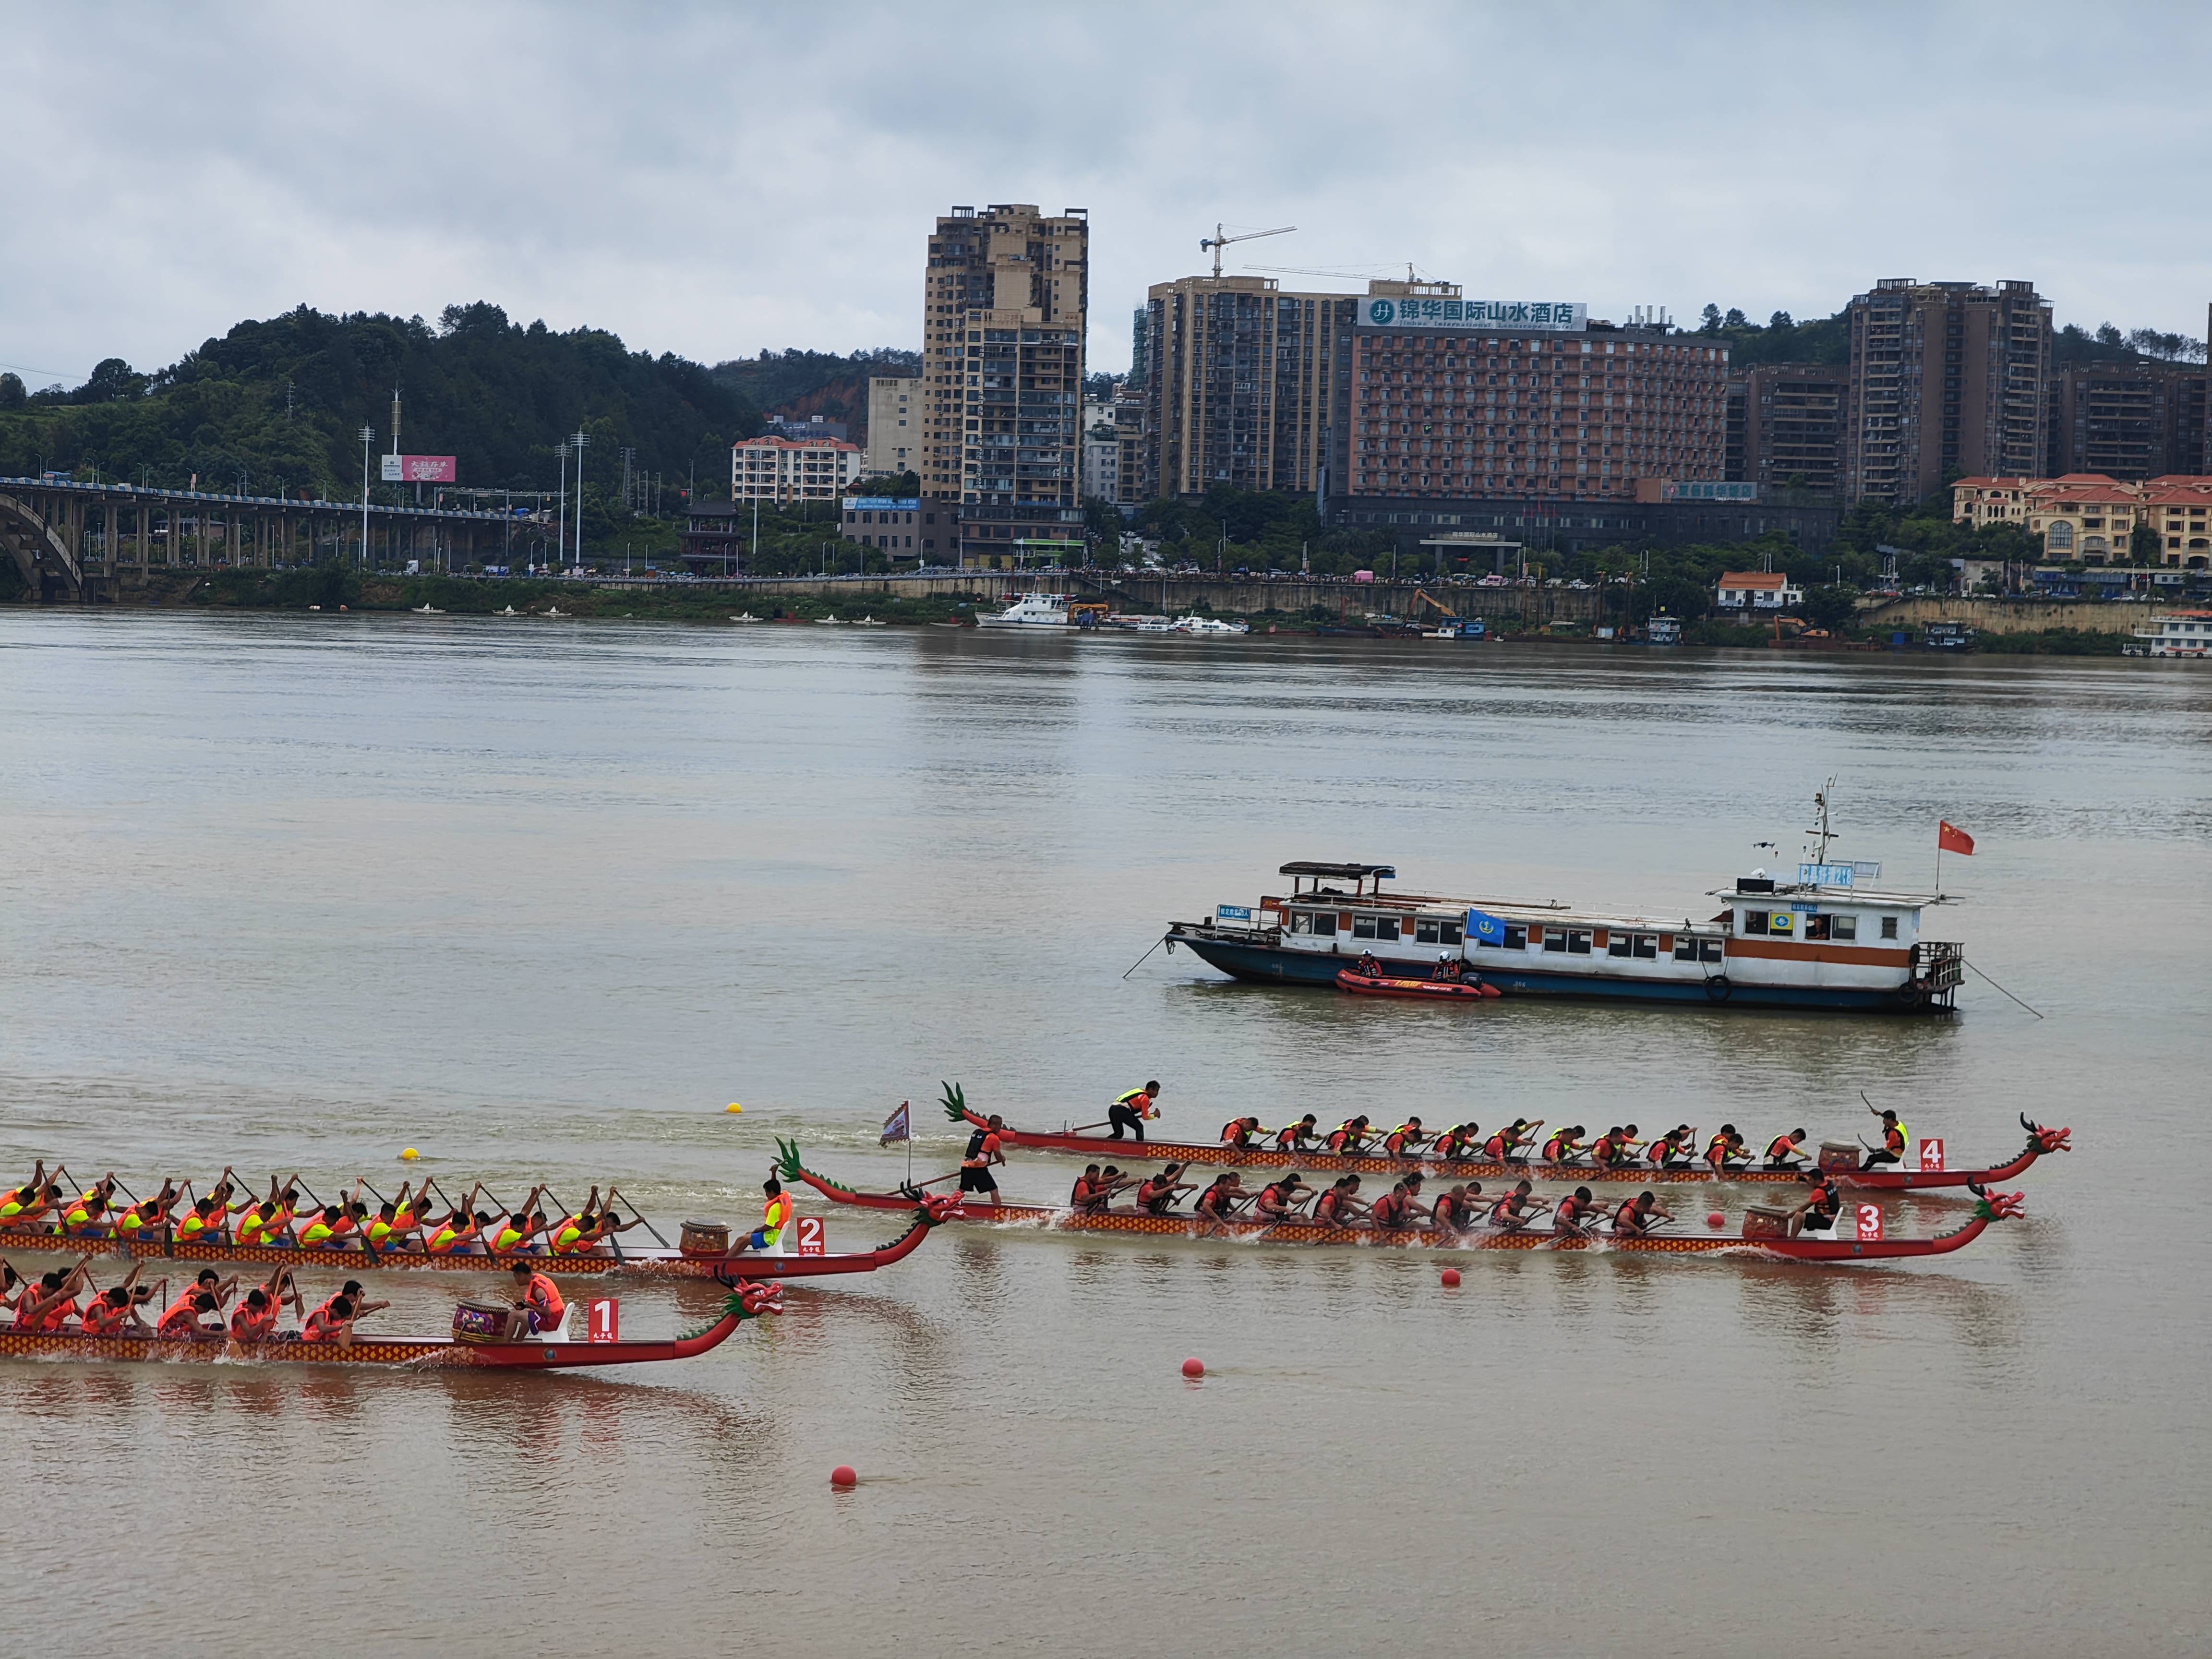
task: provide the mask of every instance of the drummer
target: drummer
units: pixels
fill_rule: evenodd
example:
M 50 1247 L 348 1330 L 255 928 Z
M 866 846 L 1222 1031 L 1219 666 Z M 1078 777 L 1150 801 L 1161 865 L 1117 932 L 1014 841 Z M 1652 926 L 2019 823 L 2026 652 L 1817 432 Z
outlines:
M 516 1262 L 511 1270 L 516 1300 L 508 1321 L 507 1334 L 511 1340 L 558 1333 L 565 1317 L 566 1305 L 551 1278 L 526 1262 Z

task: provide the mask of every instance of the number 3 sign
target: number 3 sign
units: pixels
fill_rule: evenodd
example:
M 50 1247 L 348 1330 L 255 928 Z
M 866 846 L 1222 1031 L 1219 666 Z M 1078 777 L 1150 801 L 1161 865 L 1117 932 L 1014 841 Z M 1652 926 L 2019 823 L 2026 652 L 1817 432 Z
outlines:
M 1862 1242 L 1879 1241 L 1882 1237 L 1882 1214 L 1878 1206 L 1872 1203 L 1862 1203 L 1856 1206 L 1856 1225 L 1857 1239 Z

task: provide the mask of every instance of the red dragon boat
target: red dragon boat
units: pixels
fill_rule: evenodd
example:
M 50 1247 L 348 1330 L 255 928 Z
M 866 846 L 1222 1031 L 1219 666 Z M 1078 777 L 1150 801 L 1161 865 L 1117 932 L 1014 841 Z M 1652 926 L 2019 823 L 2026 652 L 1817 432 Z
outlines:
M 1599 1166 L 1580 1162 L 1440 1160 L 1431 1158 L 1401 1158 L 1384 1153 L 1340 1154 L 1313 1149 L 1293 1153 L 1268 1146 L 1237 1147 L 1224 1143 L 1117 1139 L 1091 1131 L 1030 1132 L 1000 1127 L 1000 1139 L 1008 1147 L 1095 1158 L 1103 1155 L 1140 1156 L 1181 1163 L 1242 1168 L 1397 1176 L 1417 1170 L 1427 1176 L 1449 1180 L 1529 1179 L 1591 1183 L 1802 1185 L 1804 1171 L 1733 1167 L 1723 1171 L 1693 1164 Z M 2001 1165 L 1968 1170 L 1860 1168 L 1850 1149 L 1823 1150 L 1816 1166 L 1846 1186 L 1884 1192 L 1993 1185 L 2019 1176 L 2045 1154 L 2070 1152 L 2070 1128 L 2046 1128 L 2021 1115 L 2029 1139 L 2021 1152 Z M 949 1120 L 972 1127 L 988 1127 L 985 1116 L 967 1108 L 958 1085 L 946 1085 L 943 1107 Z
M 356 1338 L 349 1345 L 289 1340 L 241 1341 L 226 1337 L 179 1338 L 126 1334 L 88 1334 L 74 1331 L 29 1333 L 0 1329 L 0 1358 L 43 1357 L 88 1361 L 151 1363 L 228 1360 L 321 1365 L 382 1365 L 427 1370 L 464 1369 L 550 1370 L 659 1362 L 696 1357 L 720 1346 L 744 1320 L 781 1311 L 776 1285 L 749 1284 L 733 1289 L 716 1322 L 689 1334 L 666 1340 L 577 1340 L 471 1341 L 450 1338 Z
M 1043 1206 L 962 1202 L 948 1212 L 948 1219 L 1004 1226 L 1014 1224 L 1065 1233 L 1109 1233 L 1218 1241 L 1239 1240 L 1299 1245 L 1420 1248 L 1449 1250 L 1600 1250 L 1675 1255 L 1736 1251 L 1792 1261 L 1843 1262 L 1926 1257 L 1954 1252 L 1979 1237 L 1991 1222 L 2020 1216 L 2024 1194 L 1993 1193 L 1977 1186 L 1973 1213 L 1958 1229 L 1927 1238 L 1850 1238 L 1838 1234 L 1787 1237 L 1775 1225 L 1773 1211 L 1747 1213 L 1742 1234 L 1565 1237 L 1533 1231 L 1480 1231 L 1462 1233 L 1434 1229 L 1339 1228 L 1307 1222 L 1215 1221 L 1189 1214 L 1158 1215 L 1139 1212 L 1083 1212 Z M 896 1209 L 915 1202 L 913 1194 L 857 1192 L 804 1167 L 796 1143 L 779 1140 L 784 1178 L 801 1182 L 837 1204 Z
M 565 1255 L 507 1253 L 431 1255 L 421 1251 L 313 1249 L 286 1245 L 184 1243 L 166 1233 L 156 1240 L 76 1237 L 54 1231 L 0 1231 L 0 1249 L 52 1251 L 216 1266 L 273 1267 L 281 1265 L 342 1271 L 422 1270 L 475 1273 L 504 1272 L 520 1263 L 554 1277 L 603 1277 L 619 1274 L 723 1281 L 775 1280 L 877 1271 L 911 1255 L 939 1220 L 950 1200 L 933 1196 L 899 1206 L 915 1212 L 908 1230 L 888 1243 L 860 1253 L 809 1252 L 809 1237 L 817 1244 L 822 1237 L 819 1218 L 796 1218 L 792 1226 L 800 1253 L 731 1252 L 708 1244 Z
M 1472 978 L 1451 981 L 1364 974 L 1346 968 L 1336 974 L 1334 982 L 1342 991 L 1358 995 L 1471 1002 L 1498 999 L 1502 994 L 1496 988 Z

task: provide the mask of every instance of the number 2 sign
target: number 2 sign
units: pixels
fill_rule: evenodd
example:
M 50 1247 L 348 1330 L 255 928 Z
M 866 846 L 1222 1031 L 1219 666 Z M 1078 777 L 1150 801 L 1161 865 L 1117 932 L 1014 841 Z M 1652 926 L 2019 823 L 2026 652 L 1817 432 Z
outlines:
M 1923 1171 L 1940 1172 L 1945 1169 L 1943 1140 L 1940 1138 L 1923 1138 L 1919 1140 L 1919 1169 Z
M 602 1297 L 591 1300 L 586 1308 L 586 1340 L 591 1343 L 613 1343 L 618 1340 L 619 1317 L 617 1298 Z
M 820 1217 L 804 1216 L 798 1218 L 798 1254 L 802 1256 L 820 1256 L 825 1254 L 823 1222 Z
M 1882 1238 L 1882 1214 L 1878 1206 L 1872 1203 L 1860 1203 L 1855 1206 L 1856 1238 L 1862 1242 L 1874 1242 Z

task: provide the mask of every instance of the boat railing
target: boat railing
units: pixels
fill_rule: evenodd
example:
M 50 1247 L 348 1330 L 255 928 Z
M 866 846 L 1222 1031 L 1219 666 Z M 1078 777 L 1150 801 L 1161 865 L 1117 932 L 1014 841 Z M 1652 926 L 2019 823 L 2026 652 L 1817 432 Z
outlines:
M 1963 982 L 1964 945 L 1955 942 L 1923 940 L 1914 943 L 1911 954 L 1912 979 L 1930 993 L 1955 988 Z

